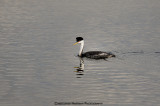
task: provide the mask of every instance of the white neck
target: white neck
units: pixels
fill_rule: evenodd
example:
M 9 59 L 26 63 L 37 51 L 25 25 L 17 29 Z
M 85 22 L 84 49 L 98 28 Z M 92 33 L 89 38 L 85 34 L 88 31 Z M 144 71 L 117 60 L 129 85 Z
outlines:
M 80 43 L 81 43 L 79 52 L 79 56 L 81 56 L 83 51 L 84 43 L 83 39 Z

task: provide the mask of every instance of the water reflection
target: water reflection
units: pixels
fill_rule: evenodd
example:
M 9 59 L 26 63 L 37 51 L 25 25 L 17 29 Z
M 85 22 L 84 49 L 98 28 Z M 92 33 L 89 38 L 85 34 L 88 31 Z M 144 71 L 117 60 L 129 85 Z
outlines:
M 77 77 L 77 78 L 81 78 L 81 76 L 85 74 L 83 74 L 84 70 L 84 62 L 83 58 L 79 57 L 80 63 L 79 67 L 73 67 L 76 68 L 76 72 L 75 70 Z

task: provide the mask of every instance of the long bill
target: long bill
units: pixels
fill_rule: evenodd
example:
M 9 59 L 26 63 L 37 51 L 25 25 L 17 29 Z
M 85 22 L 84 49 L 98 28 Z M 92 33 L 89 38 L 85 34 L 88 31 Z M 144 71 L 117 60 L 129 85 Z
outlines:
M 78 42 L 77 42 L 72 45 L 74 45 L 78 44 Z

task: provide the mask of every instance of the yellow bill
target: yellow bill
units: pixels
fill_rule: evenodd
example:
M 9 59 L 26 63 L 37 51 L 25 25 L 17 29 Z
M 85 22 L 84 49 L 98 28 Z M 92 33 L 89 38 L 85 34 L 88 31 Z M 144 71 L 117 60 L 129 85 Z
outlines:
M 72 45 L 74 45 L 78 44 L 78 42 L 77 42 Z

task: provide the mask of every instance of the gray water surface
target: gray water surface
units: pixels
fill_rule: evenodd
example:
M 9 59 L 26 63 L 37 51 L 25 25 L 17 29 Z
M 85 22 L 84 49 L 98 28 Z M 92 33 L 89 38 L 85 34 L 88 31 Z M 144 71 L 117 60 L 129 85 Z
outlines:
M 86 102 L 91 103 L 102 103 L 103 106 L 159 106 L 160 102 L 160 0 L 0 0 L 0 106 L 53 106 L 57 103 L 65 103 L 69 102 L 82 103 Z M 76 72 L 76 67 L 80 67 L 80 61 L 77 56 L 79 49 L 79 45 L 72 46 L 77 36 L 82 36 L 85 40 L 85 47 L 84 51 L 96 50 L 109 51 L 113 52 L 117 57 L 106 60 L 97 60 L 83 59 L 84 67 L 84 71 L 80 73 Z M 83 106 L 87 106 L 87 104 L 83 104 Z

